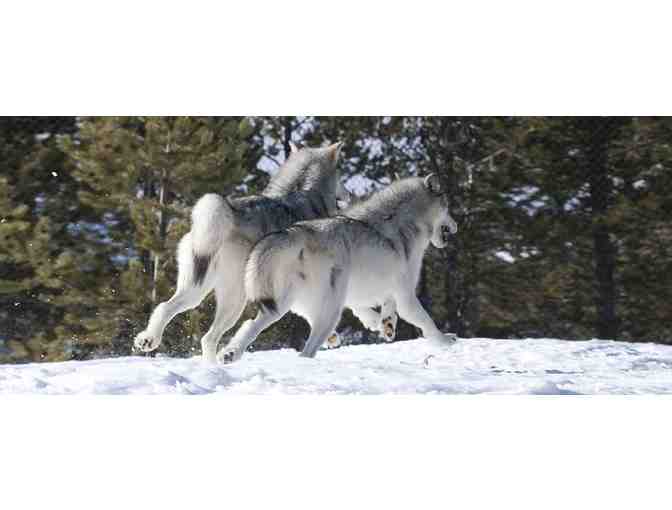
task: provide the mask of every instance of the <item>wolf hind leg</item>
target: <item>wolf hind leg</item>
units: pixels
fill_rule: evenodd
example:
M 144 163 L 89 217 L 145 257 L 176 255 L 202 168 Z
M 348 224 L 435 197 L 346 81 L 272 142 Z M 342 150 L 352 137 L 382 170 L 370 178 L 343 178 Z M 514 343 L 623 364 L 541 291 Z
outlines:
M 215 316 L 210 328 L 201 339 L 202 357 L 205 362 L 216 363 L 217 347 L 221 337 L 227 331 L 233 327 L 240 317 L 245 307 L 246 302 L 243 287 L 242 281 L 238 284 L 227 282 L 220 283 L 215 286 L 215 293 L 217 305 Z
M 264 309 L 260 310 L 254 319 L 245 321 L 238 330 L 234 336 L 224 348 L 217 354 L 216 358 L 219 363 L 228 364 L 239 360 L 243 355 L 246 350 L 256 339 L 260 333 L 282 318 L 290 309 L 285 306 L 275 311 Z
M 336 311 L 332 311 L 331 313 L 325 313 L 316 321 L 308 320 L 311 324 L 311 332 L 309 337 L 300 356 L 303 357 L 313 358 L 319 349 L 332 332 L 334 331 L 340 320 L 341 314 L 341 308 Z
M 134 340 L 134 346 L 136 350 L 147 352 L 155 350 L 161 343 L 163 333 L 168 323 L 177 315 L 186 311 L 197 307 L 212 289 L 212 287 L 204 284 L 200 286 L 186 286 L 179 288 L 169 300 L 161 303 L 155 308 L 150 318 L 147 328 L 136 336 Z
M 177 315 L 198 306 L 213 288 L 213 277 L 211 273 L 207 275 L 203 282 L 199 285 L 193 282 L 194 260 L 192 250 L 192 233 L 187 233 L 180 242 L 177 251 L 178 274 L 176 291 L 170 299 L 157 305 L 151 315 L 146 329 L 137 335 L 134 340 L 134 350 L 149 352 L 159 347 L 164 330 L 170 321 Z
M 334 280 L 328 293 L 323 299 L 317 299 L 312 302 L 320 305 L 308 307 L 308 312 L 305 317 L 311 328 L 311 332 L 309 337 L 300 356 L 304 357 L 313 358 L 319 349 L 336 328 L 340 320 L 344 305 L 346 286 L 347 283 L 346 278 L 340 276 Z

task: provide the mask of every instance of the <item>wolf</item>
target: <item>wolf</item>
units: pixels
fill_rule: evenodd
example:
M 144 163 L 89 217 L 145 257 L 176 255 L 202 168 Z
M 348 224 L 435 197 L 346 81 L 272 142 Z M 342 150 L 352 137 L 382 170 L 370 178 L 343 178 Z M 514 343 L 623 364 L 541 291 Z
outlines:
M 237 322 L 247 302 L 244 286 L 244 273 L 245 263 L 254 244 L 269 232 L 279 231 L 299 221 L 331 216 L 337 213 L 339 200 L 349 201 L 349 194 L 341 182 L 338 161 L 343 143 L 339 142 L 324 148 L 298 148 L 294 146 L 285 164 L 272 178 L 261 195 L 233 199 L 225 198 L 217 194 L 205 194 L 192 209 L 192 228 L 180 241 L 177 251 L 178 273 L 176 293 L 168 300 L 156 306 L 150 318 L 147 328 L 134 338 L 134 348 L 147 353 L 159 347 L 165 327 L 176 315 L 198 306 L 214 288 L 217 304 L 214 322 L 201 340 L 203 360 L 216 362 L 217 345 L 221 336 Z
M 396 314 L 422 330 L 424 337 L 442 344 L 454 343 L 455 335 L 444 335 L 421 305 L 415 293 L 424 254 L 430 243 L 443 249 L 457 230 L 457 225 L 450 214 L 447 188 L 436 174 L 431 174 L 425 178 L 415 177 L 399 180 L 361 202 L 350 206 L 343 213 L 332 218 L 300 222 L 281 231 L 264 236 L 252 249 L 245 270 L 245 291 L 247 298 L 258 306 L 256 318 L 244 322 L 226 347 L 217 354 L 219 363 L 230 363 L 241 358 L 247 348 L 261 332 L 291 310 L 306 319 L 312 329 L 301 355 L 305 357 L 314 357 L 319 348 L 338 323 L 344 306 L 350 308 L 366 327 L 386 332 L 396 324 Z

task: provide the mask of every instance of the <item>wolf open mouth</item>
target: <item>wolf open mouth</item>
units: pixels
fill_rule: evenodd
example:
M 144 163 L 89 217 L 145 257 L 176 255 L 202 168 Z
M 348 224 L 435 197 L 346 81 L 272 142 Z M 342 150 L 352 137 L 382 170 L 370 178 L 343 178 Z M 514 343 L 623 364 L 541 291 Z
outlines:
M 448 244 L 451 233 L 449 228 L 446 224 L 441 227 L 441 236 L 442 242 Z

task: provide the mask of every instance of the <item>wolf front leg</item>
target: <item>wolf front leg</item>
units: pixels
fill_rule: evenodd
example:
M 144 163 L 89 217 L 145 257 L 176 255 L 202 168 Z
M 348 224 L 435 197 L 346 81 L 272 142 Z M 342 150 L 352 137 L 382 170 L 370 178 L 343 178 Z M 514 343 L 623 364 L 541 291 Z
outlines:
M 316 295 L 322 299 L 316 299 L 311 303 L 306 303 L 303 307 L 306 311 L 305 318 L 311 326 L 311 333 L 300 356 L 304 357 L 313 358 L 322 344 L 335 329 L 339 322 L 343 309 L 347 284 L 347 268 L 334 266 L 331 271 L 331 275 L 328 288 L 324 288 Z
M 378 332 L 388 341 L 394 340 L 396 333 L 396 328 L 398 316 L 396 312 L 396 302 L 390 298 L 384 302 L 380 313 L 373 309 L 368 307 L 357 307 L 351 308 L 352 312 L 360 321 L 364 327 L 372 331 Z
M 311 332 L 309 337 L 300 356 L 311 358 L 315 357 L 316 353 L 332 331 L 336 328 L 340 319 L 340 312 L 327 315 L 329 316 L 320 317 L 318 320 L 311 324 Z
M 439 330 L 434 322 L 429 315 L 424 309 L 415 294 L 408 294 L 401 297 L 397 300 L 399 315 L 408 322 L 421 329 L 424 337 L 432 341 L 442 344 L 450 344 L 455 342 L 454 335 L 444 334 Z
M 159 347 L 165 327 L 175 316 L 186 311 L 197 307 L 203 300 L 212 287 L 202 286 L 191 286 L 184 288 L 179 288 L 173 296 L 168 301 L 160 303 L 154 310 L 150 318 L 147 328 L 136 336 L 134 340 L 134 349 L 138 351 L 149 352 L 154 350 Z

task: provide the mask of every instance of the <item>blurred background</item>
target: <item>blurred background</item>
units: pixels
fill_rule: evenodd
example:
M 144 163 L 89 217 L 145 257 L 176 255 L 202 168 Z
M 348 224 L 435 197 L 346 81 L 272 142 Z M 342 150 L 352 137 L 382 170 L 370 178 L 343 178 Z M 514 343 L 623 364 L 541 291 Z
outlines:
M 133 336 L 143 329 L 154 305 L 170 297 L 176 280 L 175 247 L 189 228 L 189 209 L 204 192 L 238 195 L 260 192 L 288 154 L 290 141 L 314 147 L 340 140 L 345 142 L 340 165 L 347 188 L 362 196 L 400 177 L 439 171 L 450 181 L 453 215 L 461 228 L 446 250 L 428 249 L 417 293 L 439 327 L 463 337 L 521 338 L 550 337 L 571 340 L 602 338 L 641 342 L 672 342 L 672 119 L 627 117 L 4 117 L 0 119 L 0 363 L 67 360 L 130 354 Z M 200 353 L 199 337 L 207 330 L 214 310 L 212 296 L 197 309 L 176 318 L 168 327 L 158 354 L 189 356 Z M 303 320 L 290 315 L 266 332 L 255 345 L 256 349 L 288 347 L 300 349 L 308 330 Z M 345 344 L 380 342 L 346 311 L 340 326 Z M 398 340 L 418 337 L 416 329 L 400 322 Z

